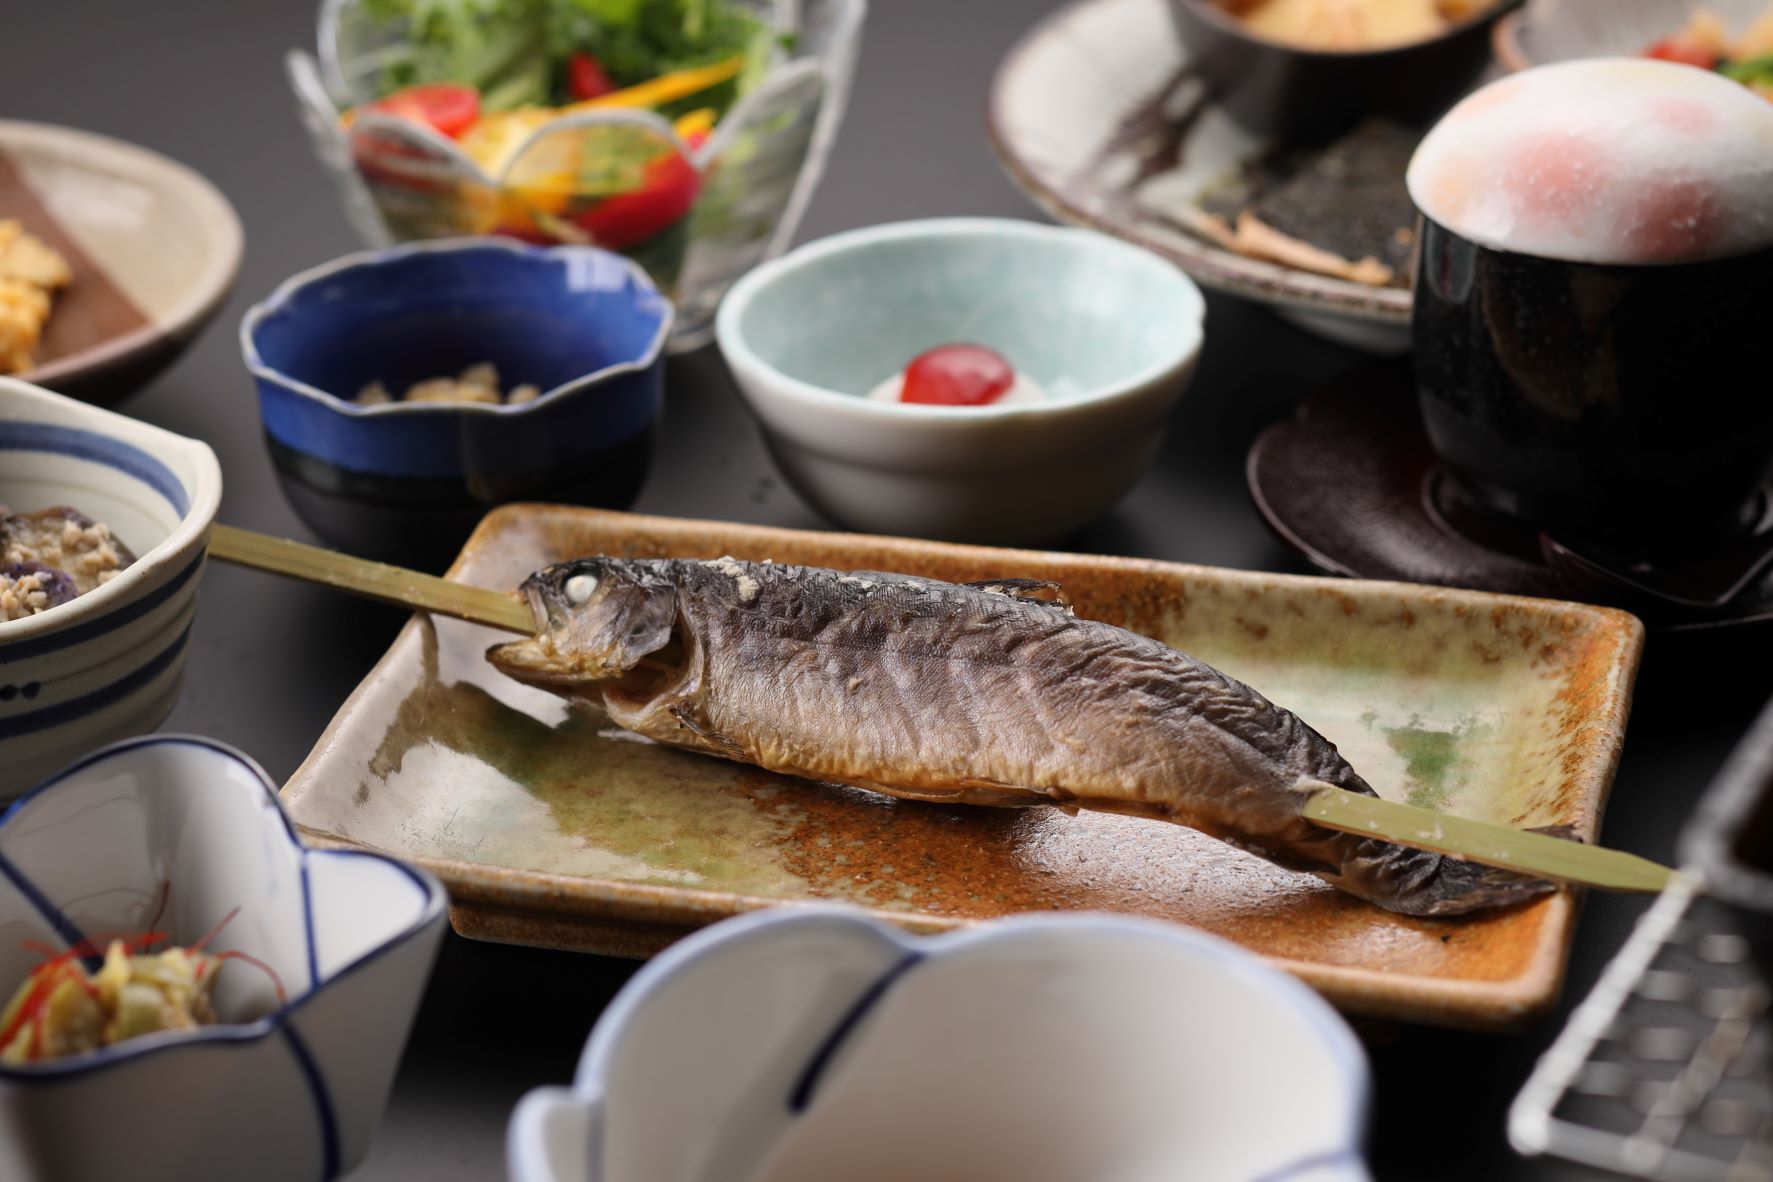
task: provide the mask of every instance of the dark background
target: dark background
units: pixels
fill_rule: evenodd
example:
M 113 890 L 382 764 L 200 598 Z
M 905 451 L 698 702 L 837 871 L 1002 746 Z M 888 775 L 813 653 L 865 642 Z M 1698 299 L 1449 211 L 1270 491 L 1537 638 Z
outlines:
M 166 152 L 207 174 L 235 203 L 246 229 L 246 257 L 236 295 L 190 355 L 123 410 L 214 445 L 225 471 L 224 521 L 288 536 L 308 537 L 279 496 L 260 439 L 251 385 L 240 363 L 235 330 L 243 310 L 288 275 L 358 247 L 298 124 L 280 63 L 286 49 L 313 46 L 317 0 L 0 0 L 0 117 L 40 120 L 107 133 Z M 473 944 L 448 938 L 382 1129 L 359 1181 L 491 1179 L 503 1176 L 503 1129 L 512 1104 L 529 1086 L 567 1082 L 591 1022 L 635 967 L 628 961 Z M 993 163 L 982 128 L 987 85 L 1003 52 L 1053 4 L 1045 0 L 873 0 L 848 117 L 800 238 L 867 224 L 933 215 L 1039 216 Z M 1299 332 L 1251 304 L 1209 295 L 1208 344 L 1196 383 L 1174 413 L 1163 455 L 1117 511 L 1067 543 L 1068 548 L 1270 570 L 1305 569 L 1262 528 L 1243 486 L 1244 453 L 1254 436 L 1315 386 L 1358 369 L 1365 359 Z M 208 571 L 182 702 L 167 727 L 221 738 L 254 755 L 278 781 L 287 778 L 400 625 L 401 614 L 218 564 Z M 1588 900 L 1559 1017 L 1522 1035 L 1480 1035 L 1397 1027 L 1367 1029 L 1377 1080 L 1370 1150 L 1379 1179 L 1590 1179 L 1590 1171 L 1513 1156 L 1504 1139 L 1505 1108 L 1542 1051 L 1646 904 L 1615 897 Z M 714 349 L 671 361 L 665 440 L 637 510 L 795 526 L 825 524 L 778 481 Z M 1680 822 L 1760 702 L 1725 683 L 1692 686 L 1704 711 L 1638 710 L 1603 832 L 1606 843 L 1668 861 Z

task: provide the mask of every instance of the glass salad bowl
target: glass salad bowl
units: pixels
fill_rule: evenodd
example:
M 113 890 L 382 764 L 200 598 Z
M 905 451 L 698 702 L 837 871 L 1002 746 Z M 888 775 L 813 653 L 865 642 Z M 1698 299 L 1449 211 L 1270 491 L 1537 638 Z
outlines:
M 670 345 L 675 352 L 705 344 L 719 300 L 740 274 L 786 247 L 811 196 L 843 112 L 865 12 L 865 0 L 523 0 L 480 6 L 454 30 L 435 28 L 435 9 L 405 0 L 322 0 L 317 55 L 290 51 L 285 66 L 318 157 L 337 183 L 351 224 L 372 247 L 422 239 L 498 233 L 533 243 L 596 245 L 634 258 L 679 309 Z M 766 34 L 726 60 L 674 69 L 617 86 L 593 63 L 589 83 L 578 74 L 584 52 L 560 57 L 559 17 L 611 12 L 615 19 L 642 19 L 649 8 L 670 21 L 740 21 Z M 548 106 L 550 78 L 569 99 Z M 444 76 L 452 83 L 408 87 Z

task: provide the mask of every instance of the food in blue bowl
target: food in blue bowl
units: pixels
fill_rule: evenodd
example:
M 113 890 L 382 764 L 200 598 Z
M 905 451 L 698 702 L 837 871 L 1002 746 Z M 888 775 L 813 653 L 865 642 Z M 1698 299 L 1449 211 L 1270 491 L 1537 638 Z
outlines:
M 507 501 L 537 499 L 623 509 L 633 502 L 647 470 L 662 401 L 662 351 L 673 321 L 673 307 L 636 265 L 614 254 L 586 247 L 537 247 L 478 240 L 425 243 L 351 256 L 294 277 L 246 315 L 240 332 L 243 355 L 257 385 L 267 445 L 290 504 L 317 535 L 352 552 L 428 566 L 448 558 L 487 509 Z

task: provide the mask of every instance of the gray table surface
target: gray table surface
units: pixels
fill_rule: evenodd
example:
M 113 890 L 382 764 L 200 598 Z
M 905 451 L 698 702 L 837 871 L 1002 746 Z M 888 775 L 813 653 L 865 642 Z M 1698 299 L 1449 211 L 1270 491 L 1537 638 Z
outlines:
M 205 172 L 235 203 L 247 232 L 246 256 L 236 296 L 188 357 L 123 408 L 145 420 L 210 441 L 222 458 L 225 521 L 298 538 L 307 536 L 280 496 L 261 442 L 251 386 L 240 364 L 234 331 L 243 310 L 287 275 L 358 247 L 308 149 L 282 76 L 281 53 L 313 44 L 316 0 L 7 0 L 0 4 L 0 117 L 41 120 L 112 134 L 165 152 Z M 505 1119 L 518 1096 L 533 1085 L 567 1081 L 590 1024 L 634 969 L 630 961 L 476 944 L 450 936 L 430 985 L 389 1108 L 359 1182 L 502 1178 Z M 1038 216 L 990 158 L 982 118 L 989 79 L 1001 55 L 1051 0 L 874 0 L 847 122 L 800 237 L 879 222 L 934 215 Z M 1162 456 L 1118 510 L 1067 544 L 1072 548 L 1256 569 L 1304 570 L 1263 528 L 1243 487 L 1247 444 L 1316 385 L 1359 367 L 1362 358 L 1298 332 L 1252 304 L 1210 296 L 1209 342 L 1195 387 L 1175 412 Z M 219 565 L 208 572 L 182 702 L 167 728 L 219 737 L 253 754 L 280 782 L 296 768 L 336 708 L 392 639 L 400 614 Z M 1644 905 L 1639 899 L 1592 898 L 1584 910 L 1559 1019 L 1510 1037 L 1395 1027 L 1367 1032 L 1377 1083 L 1369 1149 L 1379 1179 L 1586 1179 L 1600 1176 L 1559 1163 L 1518 1159 L 1504 1140 L 1504 1110 L 1571 1004 L 1583 996 Z M 711 349 L 670 362 L 666 437 L 638 510 L 796 526 L 824 524 L 778 480 L 717 354 Z M 1702 721 L 1640 710 L 1632 725 L 1604 831 L 1607 843 L 1666 860 L 1681 821 L 1759 702 L 1719 689 Z

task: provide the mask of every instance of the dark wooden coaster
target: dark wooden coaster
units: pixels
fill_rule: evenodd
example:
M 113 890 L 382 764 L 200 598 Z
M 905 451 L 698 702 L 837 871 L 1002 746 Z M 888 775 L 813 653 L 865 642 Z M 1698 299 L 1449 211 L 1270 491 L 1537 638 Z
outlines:
M 1360 578 L 1397 580 L 1599 603 L 1630 609 L 1659 633 L 1699 633 L 1773 624 L 1773 578 L 1765 569 L 1773 541 L 1773 515 L 1764 509 L 1747 533 L 1719 551 L 1661 563 L 1621 560 L 1548 537 L 1535 529 L 1466 501 L 1441 471 L 1421 425 L 1408 360 L 1375 365 L 1308 397 L 1294 417 L 1266 429 L 1251 448 L 1245 473 L 1257 509 L 1280 538 L 1325 571 Z

